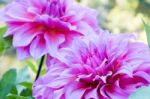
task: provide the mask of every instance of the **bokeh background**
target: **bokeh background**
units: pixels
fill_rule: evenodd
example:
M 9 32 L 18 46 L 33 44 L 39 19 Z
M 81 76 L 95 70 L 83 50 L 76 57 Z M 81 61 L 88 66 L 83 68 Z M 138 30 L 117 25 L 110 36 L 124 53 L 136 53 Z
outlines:
M 115 34 L 120 33 L 136 33 L 139 42 L 143 42 L 147 44 L 145 31 L 144 30 L 144 26 L 142 20 L 142 19 L 146 21 L 144 22 L 150 23 L 150 0 L 77 0 L 78 3 L 84 6 L 87 6 L 93 8 L 98 11 L 98 22 L 101 28 L 109 31 Z M 24 67 L 25 67 L 24 70 L 28 71 L 32 76 L 34 78 L 36 74 L 31 72 L 36 68 L 31 67 L 27 70 L 25 66 L 30 65 L 37 65 L 38 63 L 31 59 L 25 60 L 26 61 L 21 61 L 17 60 L 16 56 L 15 51 L 13 48 L 9 48 L 5 53 L 0 54 L 0 78 L 1 78 L 4 72 L 11 68 L 17 68 L 18 70 Z M 1 9 L 10 2 L 13 0 L 0 0 L 0 7 Z M 4 27 L 4 23 L 0 22 L 0 27 Z M 0 42 L 0 49 L 1 47 L 2 46 Z

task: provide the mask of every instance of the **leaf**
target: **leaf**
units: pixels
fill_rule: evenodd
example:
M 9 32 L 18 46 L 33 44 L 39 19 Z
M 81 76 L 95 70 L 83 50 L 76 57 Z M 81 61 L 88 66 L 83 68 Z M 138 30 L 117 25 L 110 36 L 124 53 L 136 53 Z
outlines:
M 1 99 L 5 99 L 5 97 L 6 97 L 8 93 L 10 93 L 12 89 L 16 82 L 16 76 L 17 74 L 15 69 L 10 69 L 12 70 L 7 71 L 3 76 L 0 82 L 0 97 Z
M 10 37 L 3 38 L 3 36 L 7 29 L 6 27 L 1 27 L 0 30 L 0 54 L 2 54 L 8 49 L 12 46 L 12 38 Z
M 5 44 L 4 42 L 5 46 L 4 45 L 5 49 L 9 49 L 12 45 L 12 38 L 10 37 L 6 37 L 8 38 L 4 38 Z
M 0 37 L 4 37 L 3 36 L 7 29 L 7 27 L 3 26 L 5 27 L 0 27 Z
M 10 93 L 13 94 L 18 94 L 18 90 L 17 90 L 16 86 L 14 86 L 11 91 Z
M 148 87 L 144 87 L 140 88 L 128 98 L 131 99 L 150 99 L 150 86 Z
M 17 78 L 17 83 L 19 83 L 28 81 L 32 80 L 30 78 L 29 71 L 26 65 L 25 67 L 21 69 L 18 73 Z
M 26 97 L 18 95 L 13 94 L 9 94 L 7 97 L 7 99 L 34 99 L 31 97 Z
M 46 69 L 45 68 L 41 70 L 40 76 L 44 75 L 45 73 L 46 75 Z
M 7 99 L 29 99 L 25 97 L 12 94 L 10 95 L 9 96 L 8 94 Z
M 19 94 L 22 96 L 27 96 L 25 97 L 29 96 L 32 96 L 32 90 L 27 89 L 23 89 L 25 90 L 21 90 L 23 91 Z
M 16 86 L 12 88 L 11 92 L 8 94 L 6 99 L 33 99 L 32 96 L 32 83 L 31 82 L 27 82 L 31 80 L 30 77 L 28 70 L 28 69 L 29 68 L 25 67 L 21 69 L 18 73 L 16 82 Z
M 32 90 L 32 83 L 30 82 L 21 82 L 20 85 L 25 87 L 26 88 L 30 90 Z
M 0 54 L 3 54 L 5 51 L 5 47 L 3 46 L 5 46 L 3 41 L 1 39 L 0 42 Z
M 150 49 L 150 25 L 149 25 L 143 21 L 146 33 L 147 37 L 147 41 Z
M 27 82 L 31 80 L 27 66 L 25 66 L 25 67 L 21 69 L 18 73 L 17 78 L 17 84 L 21 83 L 22 82 Z M 19 85 L 17 86 L 18 92 L 18 93 L 22 93 L 20 92 L 25 88 Z
M 36 64 L 34 64 L 34 62 L 30 60 L 26 61 L 27 64 L 34 73 L 38 72 L 37 71 Z

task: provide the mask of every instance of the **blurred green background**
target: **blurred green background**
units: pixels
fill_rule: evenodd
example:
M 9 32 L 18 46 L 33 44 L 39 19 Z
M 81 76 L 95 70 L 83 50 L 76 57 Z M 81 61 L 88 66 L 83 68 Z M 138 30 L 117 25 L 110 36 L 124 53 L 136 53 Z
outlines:
M 148 23 L 150 23 L 150 0 L 77 0 L 81 5 L 90 7 L 96 9 L 98 12 L 98 22 L 101 28 L 102 28 L 111 32 L 115 34 L 120 33 L 136 33 L 138 38 L 138 41 L 146 43 L 146 35 L 144 30 L 144 26 L 142 20 L 142 19 L 146 21 Z M 11 48 L 5 53 L 0 55 L 0 77 L 1 79 L 2 74 L 8 70 L 9 69 L 14 67 L 18 69 L 22 68 L 24 66 L 28 65 L 29 62 L 29 61 L 35 65 L 37 65 L 31 59 L 27 60 L 28 62 L 24 61 L 21 62 L 16 59 L 15 49 Z M 8 2 L 11 2 L 11 0 L 0 0 L 0 6 L 1 8 L 5 6 Z M 35 77 L 35 74 L 31 72 L 33 71 L 30 68 L 29 71 L 31 73 L 32 77 Z M 0 27 L 2 27 L 4 25 L 1 21 L 0 23 Z

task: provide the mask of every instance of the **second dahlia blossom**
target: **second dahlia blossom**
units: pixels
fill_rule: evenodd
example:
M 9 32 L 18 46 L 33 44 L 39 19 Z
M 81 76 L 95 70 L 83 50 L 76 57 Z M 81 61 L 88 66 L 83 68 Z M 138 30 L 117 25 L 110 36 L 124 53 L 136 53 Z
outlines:
M 36 81 L 33 88 L 33 96 L 37 99 L 128 99 L 129 95 L 133 93 L 138 88 L 142 86 L 146 86 L 150 84 L 150 58 L 147 46 L 141 43 L 131 41 L 132 36 L 128 35 L 116 35 L 104 33 L 100 35 L 101 39 L 99 37 L 95 38 L 93 42 L 88 42 L 76 40 L 72 47 L 62 50 L 62 53 L 58 59 L 50 57 L 47 62 L 48 68 L 47 73 Z
M 70 44 L 74 37 L 84 36 L 90 34 L 88 33 L 93 33 L 93 31 L 97 31 L 98 28 L 96 18 L 96 12 L 93 10 L 89 8 L 83 7 L 73 3 L 73 0 L 15 0 L 10 4 L 2 11 L 1 12 L 1 20 L 5 21 L 7 23 L 8 29 L 5 35 L 6 36 L 13 36 L 13 45 L 17 50 L 17 52 L 19 59 L 23 59 L 28 57 L 31 56 L 37 59 L 44 55 L 48 53 L 53 56 L 57 54 L 54 52 L 56 52 L 58 48 L 64 47 Z

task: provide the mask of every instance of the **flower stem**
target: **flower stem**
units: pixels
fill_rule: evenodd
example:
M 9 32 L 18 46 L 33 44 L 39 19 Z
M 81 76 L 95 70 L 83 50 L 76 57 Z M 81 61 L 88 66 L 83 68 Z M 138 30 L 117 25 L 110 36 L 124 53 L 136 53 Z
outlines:
M 40 62 L 37 73 L 35 80 L 35 81 L 39 78 L 42 68 L 42 64 L 43 66 L 45 56 L 42 56 L 41 60 L 40 61 Z

